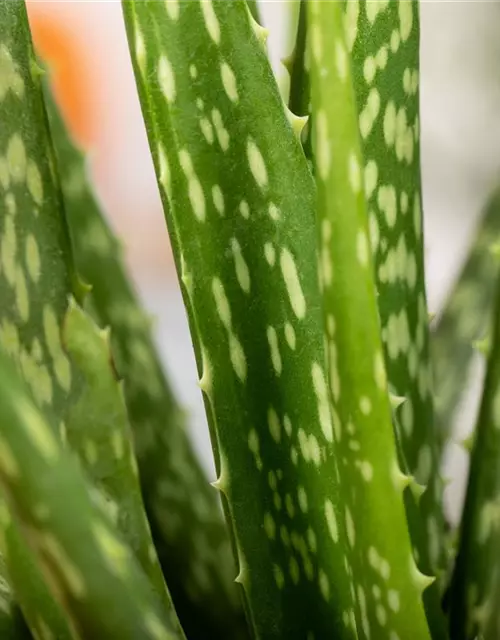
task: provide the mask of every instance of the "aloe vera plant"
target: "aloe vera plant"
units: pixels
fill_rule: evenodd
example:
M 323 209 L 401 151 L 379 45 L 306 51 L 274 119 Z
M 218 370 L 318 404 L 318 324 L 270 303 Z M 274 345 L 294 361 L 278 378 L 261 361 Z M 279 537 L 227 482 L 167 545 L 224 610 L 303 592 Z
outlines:
M 456 557 L 448 561 L 438 458 L 464 378 L 451 376 L 434 420 L 432 366 L 448 372 L 468 357 L 479 319 L 492 305 L 497 207 L 486 217 L 487 237 L 476 246 L 459 284 L 430 343 L 424 277 L 419 144 L 418 63 L 419 29 L 418 3 L 414 0 L 325 2 L 301 1 L 295 51 L 287 64 L 292 78 L 287 108 L 279 91 L 267 57 L 266 30 L 258 24 L 258 4 L 235 0 L 123 0 L 123 14 L 138 91 L 193 342 L 217 471 L 217 481 L 209 487 L 182 428 L 180 411 L 156 353 L 150 327 L 124 270 L 118 246 L 87 181 L 83 156 L 72 143 L 35 58 L 23 2 L 0 0 L 0 232 L 0 347 L 0 628 L 4 638 L 264 638 L 396 640 L 498 638 L 499 574 L 497 393 L 500 356 L 498 303 Z M 472 281 L 479 289 L 473 323 L 463 303 Z

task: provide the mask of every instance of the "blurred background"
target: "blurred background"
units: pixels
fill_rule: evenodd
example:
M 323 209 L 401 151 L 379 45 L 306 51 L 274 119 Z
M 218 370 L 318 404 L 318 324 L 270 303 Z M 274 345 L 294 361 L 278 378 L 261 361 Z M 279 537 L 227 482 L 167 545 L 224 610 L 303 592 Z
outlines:
M 66 1 L 28 0 L 29 17 L 37 46 L 54 68 L 56 93 L 75 136 L 88 153 L 90 174 L 104 209 L 123 242 L 129 268 L 147 309 L 156 319 L 156 340 L 171 381 L 190 417 L 189 423 L 195 445 L 208 474 L 214 475 L 210 445 L 187 325 L 177 282 L 131 68 L 119 1 Z M 422 156 L 428 299 L 430 311 L 438 314 L 474 234 L 479 215 L 491 190 L 500 182 L 500 3 L 485 0 L 447 1 L 421 0 L 421 108 Z M 270 30 L 269 48 L 274 69 L 280 81 L 287 81 L 279 60 L 291 50 L 288 0 L 265 0 L 260 2 L 263 21 Z M 456 520 L 466 477 L 467 457 L 459 446 L 451 445 L 445 455 L 444 474 L 452 479 L 446 494 L 448 513 Z M 468 395 L 456 427 L 456 441 L 463 440 L 474 421 L 482 373 L 480 361 L 475 366 Z

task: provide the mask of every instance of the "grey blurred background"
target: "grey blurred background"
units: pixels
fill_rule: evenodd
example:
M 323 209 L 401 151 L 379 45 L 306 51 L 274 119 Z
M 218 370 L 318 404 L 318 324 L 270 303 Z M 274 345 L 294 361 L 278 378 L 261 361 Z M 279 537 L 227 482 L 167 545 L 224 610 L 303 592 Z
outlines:
M 82 79 L 73 100 L 86 106 L 89 119 L 81 125 L 85 146 L 91 148 L 89 169 L 103 204 L 124 243 L 127 260 L 146 307 L 157 319 L 156 336 L 165 365 L 180 399 L 190 415 L 189 427 L 204 466 L 213 477 L 212 456 L 187 324 L 169 250 L 169 244 L 131 70 L 119 2 L 47 2 L 46 0 L 30 0 L 30 17 L 35 25 L 48 25 L 54 30 L 45 36 L 50 44 L 63 33 L 69 44 L 62 46 L 63 53 L 54 54 L 64 66 L 64 46 L 69 46 L 77 61 L 72 72 Z M 421 131 L 428 296 L 430 312 L 439 312 L 474 233 L 478 217 L 491 189 L 500 182 L 500 2 L 421 0 Z M 269 50 L 278 79 L 285 79 L 280 59 L 290 51 L 289 1 L 260 1 L 264 23 L 270 29 Z M 468 459 L 456 444 L 448 448 L 443 473 L 453 479 L 447 488 L 447 509 L 456 518 L 462 496 Z M 482 373 L 481 363 L 476 364 L 468 397 L 455 432 L 459 441 L 473 425 Z

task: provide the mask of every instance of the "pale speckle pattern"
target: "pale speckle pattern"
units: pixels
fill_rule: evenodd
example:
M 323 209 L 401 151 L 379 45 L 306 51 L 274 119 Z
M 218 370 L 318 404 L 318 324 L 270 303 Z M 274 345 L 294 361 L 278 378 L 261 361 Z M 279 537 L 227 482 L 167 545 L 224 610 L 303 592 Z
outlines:
M 179 18 L 180 8 L 179 4 L 179 0 L 165 0 L 165 4 L 168 16 L 171 20 L 175 21 Z
M 288 345 L 292 351 L 294 351 L 296 347 L 296 336 L 295 331 L 292 324 L 288 322 L 285 325 L 285 337 Z
M 276 443 L 279 443 L 281 439 L 281 426 L 279 418 L 274 408 L 270 407 L 267 415 L 269 431 L 273 439 Z
M 328 393 L 327 386 L 323 370 L 317 362 L 314 362 L 312 366 L 312 374 L 313 386 L 318 403 L 318 415 L 322 431 L 327 441 L 332 442 L 333 440 L 333 433 L 332 422 L 330 412 Z
M 221 189 L 219 185 L 214 185 L 212 188 L 212 199 L 215 207 L 218 213 L 223 216 L 225 211 L 224 198 Z
M 240 244 L 236 238 L 231 238 L 231 248 L 234 260 L 237 280 L 241 288 L 246 294 L 250 293 L 251 283 L 249 269 L 244 258 Z
M 265 162 L 261 152 L 256 144 L 252 139 L 248 139 L 247 144 L 247 158 L 251 172 L 258 186 L 262 189 L 266 187 L 268 183 L 268 176 Z
M 174 73 L 171 64 L 167 57 L 164 55 L 160 57 L 158 65 L 158 80 L 160 88 L 167 101 L 170 103 L 174 103 L 176 96 L 176 86 Z
M 221 77 L 224 89 L 228 97 L 233 103 L 237 103 L 239 99 L 237 84 L 236 78 L 231 68 L 227 62 L 222 62 L 220 70 L 221 72 Z
M 276 375 L 279 377 L 282 371 L 282 360 L 280 352 L 278 337 L 275 327 L 269 326 L 267 329 L 267 338 L 270 350 L 272 364 Z
M 243 218 L 247 220 L 249 219 L 250 215 L 249 207 L 248 203 L 244 200 L 243 199 L 240 203 L 239 207 L 239 211 Z
M 188 181 L 188 195 L 195 217 L 201 222 L 205 221 L 206 213 L 206 207 L 205 196 L 200 182 L 195 172 L 189 152 L 182 148 L 179 152 L 179 160 L 184 173 Z
M 220 28 L 219 22 L 215 12 L 212 0 L 200 0 L 200 3 L 204 19 L 205 25 L 210 36 L 215 44 L 219 45 L 221 37 Z
M 288 249 L 284 248 L 281 252 L 280 257 L 280 265 L 288 296 L 292 309 L 298 319 L 303 319 L 306 314 L 306 303 L 300 282 L 299 276 L 294 258 Z
M 264 252 L 265 258 L 268 264 L 272 267 L 275 265 L 276 257 L 276 252 L 274 246 L 271 242 L 266 242 L 264 246 Z
M 332 539 L 334 543 L 338 543 L 339 539 L 339 534 L 337 520 L 336 516 L 335 509 L 332 502 L 327 499 L 324 504 L 325 516 L 327 523 L 329 532 Z

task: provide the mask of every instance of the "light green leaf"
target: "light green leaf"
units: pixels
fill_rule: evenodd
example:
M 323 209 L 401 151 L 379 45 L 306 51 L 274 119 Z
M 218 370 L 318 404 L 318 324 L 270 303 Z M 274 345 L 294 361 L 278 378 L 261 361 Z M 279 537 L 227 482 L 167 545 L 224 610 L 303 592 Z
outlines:
M 35 555 L 53 594 L 68 614 L 77 637 L 88 638 L 171 640 L 182 637 L 161 610 L 159 602 L 131 552 L 115 532 L 105 512 L 93 504 L 87 484 L 73 455 L 62 448 L 47 421 L 38 410 L 7 356 L 0 354 L 0 483 L 16 519 L 21 525 L 24 538 Z
M 348 47 L 351 53 L 363 157 L 362 180 L 367 200 L 370 241 L 375 259 L 377 298 L 382 327 L 384 354 L 390 387 L 395 394 L 406 399 L 396 414 L 402 451 L 411 474 L 427 489 L 420 502 L 420 508 L 425 538 L 412 530 L 414 542 L 418 539 L 419 569 L 425 573 L 439 576 L 447 561 L 444 546 L 444 521 L 441 508 L 442 481 L 439 475 L 439 454 L 433 412 L 428 319 L 424 277 L 423 226 L 421 203 L 419 124 L 419 5 L 417 0 L 347 1 L 345 5 L 344 22 Z
M 422 592 L 433 581 L 420 573 L 414 561 L 403 500 L 403 491 L 411 480 L 400 471 L 397 455 L 382 347 L 376 288 L 369 237 L 368 217 L 363 186 L 362 157 L 359 138 L 356 99 L 353 89 L 349 55 L 344 30 L 342 7 L 339 3 L 328 3 L 314 0 L 308 3 L 312 109 L 314 114 L 313 139 L 313 156 L 317 180 L 320 235 L 320 260 L 329 366 L 329 377 L 335 439 L 339 450 L 339 472 L 347 493 L 346 522 L 350 547 L 348 556 L 355 576 L 359 614 L 358 632 L 367 637 L 430 638 L 422 600 Z M 372 596 L 375 584 L 379 598 Z
M 86 385 L 81 395 L 71 408 L 67 421 L 67 439 L 71 450 L 77 453 L 98 491 L 96 495 L 123 538 L 134 553 L 145 574 L 149 579 L 153 590 L 172 620 L 172 627 L 180 627 L 161 571 L 141 496 L 137 465 L 132 444 L 132 437 L 122 387 L 116 378 L 111 351 L 109 330 L 101 330 L 75 303 L 70 302 L 63 328 L 63 340 L 65 348 L 85 378 Z
M 66 309 L 68 293 L 72 291 L 77 297 L 81 292 L 72 261 L 69 239 L 62 211 L 38 72 L 33 64 L 34 58 L 24 3 L 0 0 L 0 170 L 0 297 L 1 305 L 0 328 L 0 348 L 14 360 L 38 407 L 43 409 L 57 428 L 64 418 L 72 393 L 78 389 L 79 381 L 61 346 L 60 323 Z M 61 611 L 55 606 L 28 549 L 7 516 L 3 521 L 3 551 L 8 572 L 16 597 L 33 632 L 45 624 L 57 638 L 69 638 L 69 632 Z

